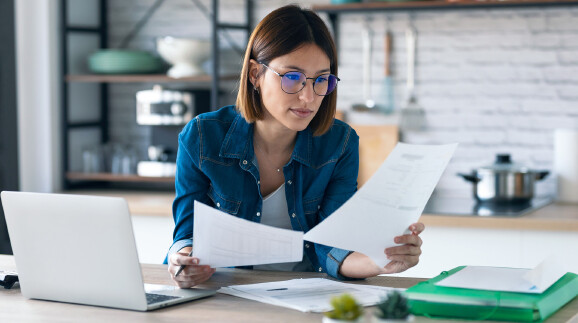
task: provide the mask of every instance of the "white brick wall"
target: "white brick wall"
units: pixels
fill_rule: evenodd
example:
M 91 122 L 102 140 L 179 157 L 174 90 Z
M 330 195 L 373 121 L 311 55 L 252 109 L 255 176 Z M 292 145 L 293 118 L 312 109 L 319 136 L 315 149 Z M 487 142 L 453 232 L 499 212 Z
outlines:
M 403 106 L 406 95 L 405 86 L 406 55 L 404 34 L 407 26 L 412 23 L 418 31 L 417 50 L 416 87 L 418 102 L 426 111 L 428 128 L 426 132 L 406 134 L 407 142 L 437 144 L 459 141 L 460 147 L 438 186 L 439 193 L 445 195 L 470 196 L 471 185 L 454 175 L 457 171 L 467 172 L 476 167 L 491 163 L 496 153 L 510 152 L 514 160 L 540 169 L 552 167 L 552 130 L 559 127 L 578 127 L 578 6 L 566 7 L 502 9 L 375 12 L 370 14 L 344 14 L 340 16 L 340 58 L 339 75 L 341 79 L 338 104 L 340 109 L 349 110 L 352 104 L 362 101 L 361 50 L 361 28 L 363 20 L 371 20 L 371 26 L 375 33 L 373 58 L 372 93 L 378 96 L 383 68 L 383 37 L 387 25 L 393 34 L 393 50 L 392 65 L 396 107 Z M 189 0 L 175 0 L 166 2 L 134 40 L 130 47 L 154 50 L 154 37 L 167 35 L 194 37 L 208 37 L 210 30 L 209 22 Z M 146 147 L 146 133 L 134 123 L 134 92 L 142 87 L 146 88 L 152 85 L 113 85 L 111 98 L 112 138 L 119 141 L 139 142 L 141 147 Z M 116 45 L 154 1 L 110 1 L 110 45 Z M 242 21 L 242 0 L 222 0 L 221 13 L 225 21 Z M 274 8 L 296 1 L 256 1 L 255 18 L 259 20 Z M 550 177 L 537 186 L 538 193 L 554 193 L 554 180 Z M 328 0 L 299 1 L 302 5 L 327 4 Z M 245 38 L 237 35 L 236 39 L 242 44 Z M 206 7 L 210 8 L 210 1 L 202 0 Z M 234 103 L 232 97 L 226 103 Z

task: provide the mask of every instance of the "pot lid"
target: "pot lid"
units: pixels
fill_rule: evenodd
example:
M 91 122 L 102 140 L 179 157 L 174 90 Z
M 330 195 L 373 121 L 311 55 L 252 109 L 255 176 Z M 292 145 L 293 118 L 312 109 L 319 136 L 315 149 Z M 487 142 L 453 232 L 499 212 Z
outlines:
M 481 167 L 479 170 L 486 170 L 502 172 L 527 172 L 530 170 L 526 166 L 516 163 L 512 162 L 510 154 L 497 154 L 494 163 L 490 165 Z

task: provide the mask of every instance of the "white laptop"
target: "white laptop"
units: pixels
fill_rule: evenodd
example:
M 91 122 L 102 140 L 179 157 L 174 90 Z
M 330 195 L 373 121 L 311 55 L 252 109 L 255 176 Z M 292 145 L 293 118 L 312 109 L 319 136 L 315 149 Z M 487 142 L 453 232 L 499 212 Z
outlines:
M 19 276 L 22 294 L 29 298 L 144 311 L 151 310 L 208 296 L 215 295 L 215 290 L 191 289 L 179 289 L 172 286 L 155 285 L 157 290 L 146 293 L 134 238 L 128 205 L 123 198 L 4 191 L 0 194 Z

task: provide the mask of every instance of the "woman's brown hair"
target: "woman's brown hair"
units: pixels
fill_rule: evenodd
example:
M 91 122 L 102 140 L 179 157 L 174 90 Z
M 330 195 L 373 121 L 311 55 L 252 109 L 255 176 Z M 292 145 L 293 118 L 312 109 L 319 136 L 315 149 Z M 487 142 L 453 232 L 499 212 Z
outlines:
M 316 44 L 327 55 L 330 61 L 330 70 L 332 74 L 337 75 L 337 55 L 335 45 L 327 27 L 317 14 L 309 10 L 301 8 L 295 5 L 289 5 L 277 9 L 268 14 L 255 28 L 251 35 L 245 54 L 236 104 L 238 110 L 247 121 L 251 123 L 264 117 L 264 109 L 259 94 L 254 88 L 249 77 L 250 60 L 252 59 L 260 63 L 269 64 L 271 60 L 290 53 L 306 44 Z M 324 97 L 319 110 L 311 122 L 309 126 L 315 136 L 324 134 L 332 126 L 336 110 L 337 90 Z M 263 74 L 265 68 L 261 67 L 258 77 Z

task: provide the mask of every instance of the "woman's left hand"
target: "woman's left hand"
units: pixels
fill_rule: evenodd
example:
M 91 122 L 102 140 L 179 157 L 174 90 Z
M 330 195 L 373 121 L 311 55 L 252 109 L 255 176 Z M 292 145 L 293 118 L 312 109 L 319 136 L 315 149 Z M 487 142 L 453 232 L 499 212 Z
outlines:
M 389 274 L 402 272 L 416 265 L 419 261 L 419 257 L 421 254 L 421 249 L 422 241 L 419 235 L 425 228 L 424 224 L 419 222 L 410 225 L 409 229 L 412 233 L 410 234 L 394 237 L 394 242 L 403 245 L 387 248 L 386 248 L 384 252 L 389 260 L 392 260 L 383 269 L 383 274 Z

